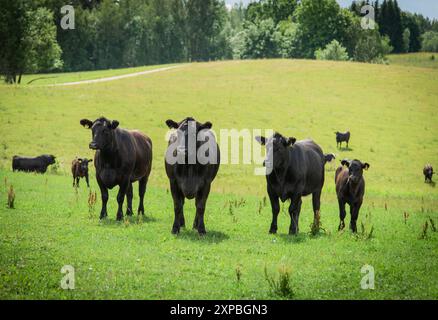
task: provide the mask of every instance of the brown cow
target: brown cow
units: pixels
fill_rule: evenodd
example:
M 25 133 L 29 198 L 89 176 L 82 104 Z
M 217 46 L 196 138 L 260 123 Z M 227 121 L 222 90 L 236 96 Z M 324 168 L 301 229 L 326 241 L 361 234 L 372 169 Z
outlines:
M 360 208 L 362 204 L 365 191 L 365 181 L 363 177 L 363 170 L 366 170 L 371 166 L 367 163 L 363 163 L 358 160 L 342 160 L 341 162 L 342 166 L 337 169 L 335 175 L 336 191 L 338 199 L 340 214 L 340 221 L 339 230 L 344 229 L 345 225 L 344 221 L 346 214 L 345 205 L 347 202 L 350 206 L 350 212 L 351 216 L 350 227 L 353 232 L 357 232 L 356 222 L 358 218 Z
M 85 177 L 88 188 L 89 186 L 88 162 L 89 163 L 93 161 L 92 159 L 83 158 L 85 159 L 79 158 L 75 158 L 72 162 L 72 169 L 71 167 L 73 178 L 73 187 L 79 187 L 79 179 Z

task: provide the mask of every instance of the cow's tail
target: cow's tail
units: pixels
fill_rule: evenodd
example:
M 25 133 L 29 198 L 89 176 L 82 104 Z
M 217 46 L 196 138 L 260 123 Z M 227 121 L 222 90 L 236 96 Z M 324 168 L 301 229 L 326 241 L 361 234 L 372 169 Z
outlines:
M 324 164 L 328 162 L 330 162 L 334 159 L 336 159 L 335 155 L 331 153 L 332 154 L 324 154 Z

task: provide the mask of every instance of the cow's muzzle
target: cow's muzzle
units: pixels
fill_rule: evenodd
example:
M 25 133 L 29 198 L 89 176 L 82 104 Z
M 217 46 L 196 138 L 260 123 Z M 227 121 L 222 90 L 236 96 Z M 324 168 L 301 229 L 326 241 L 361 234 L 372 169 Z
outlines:
M 98 148 L 97 144 L 93 141 L 89 144 L 89 148 L 93 150 L 97 150 Z

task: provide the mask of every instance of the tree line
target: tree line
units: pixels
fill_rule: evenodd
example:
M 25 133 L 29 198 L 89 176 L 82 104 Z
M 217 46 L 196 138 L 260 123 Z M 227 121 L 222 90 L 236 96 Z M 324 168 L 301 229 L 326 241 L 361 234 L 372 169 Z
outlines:
M 228 9 L 224 2 L 219 0 L 37 0 L 29 2 L 25 0 L 0 0 L 0 41 L 3 47 L 0 53 L 0 72 L 8 83 L 19 83 L 22 74 L 36 72 L 93 70 L 179 62 L 233 59 L 282 58 L 308 58 L 348 60 L 367 62 L 382 62 L 386 53 L 416 52 L 420 50 L 438 51 L 438 23 L 420 15 L 401 11 L 396 0 L 376 1 L 370 4 L 375 8 L 376 29 L 362 29 L 361 24 L 362 14 L 360 10 L 368 1 L 354 1 L 350 8 L 341 8 L 335 0 L 263 0 L 244 6 L 240 3 Z M 73 5 L 75 29 L 63 29 L 61 23 L 63 16 L 60 8 L 67 4 Z

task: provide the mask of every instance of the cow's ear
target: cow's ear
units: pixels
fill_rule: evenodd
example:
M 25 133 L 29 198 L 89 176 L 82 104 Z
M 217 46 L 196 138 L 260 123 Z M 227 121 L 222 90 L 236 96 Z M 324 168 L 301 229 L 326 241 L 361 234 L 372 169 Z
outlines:
M 350 161 L 345 159 L 343 160 L 341 160 L 341 165 L 348 167 L 350 166 Z
M 200 125 L 199 130 L 210 129 L 212 128 L 212 123 L 208 121 L 206 122 L 205 123 Z
M 257 136 L 256 135 L 255 140 L 261 144 L 261 145 L 265 145 L 266 143 L 266 138 L 262 136 Z
M 171 129 L 177 129 L 179 127 L 177 122 L 174 121 L 169 119 L 170 120 L 166 120 L 166 125 Z
M 82 158 L 77 158 L 77 161 L 82 162 L 83 161 Z
M 82 119 L 81 121 L 80 119 L 80 124 L 86 128 L 89 129 L 92 127 L 93 123 L 93 122 L 87 119 Z
M 291 146 L 291 145 L 295 144 L 296 140 L 296 138 L 294 137 L 291 137 L 287 138 L 286 142 L 287 146 Z
M 115 120 L 113 120 L 109 126 L 109 128 L 114 130 L 115 129 L 119 126 L 119 121 Z
M 88 162 L 93 162 L 93 159 L 89 159 Z
M 364 163 L 362 166 L 362 167 L 364 170 L 368 170 L 370 166 L 368 163 Z

